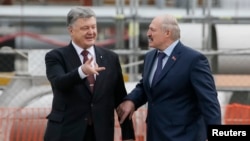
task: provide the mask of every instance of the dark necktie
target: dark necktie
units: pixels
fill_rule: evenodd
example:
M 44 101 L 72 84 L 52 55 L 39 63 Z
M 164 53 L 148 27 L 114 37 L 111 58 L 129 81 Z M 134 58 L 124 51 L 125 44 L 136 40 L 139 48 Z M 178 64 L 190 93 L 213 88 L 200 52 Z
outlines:
M 90 89 L 93 94 L 95 80 L 94 75 L 88 75 L 87 77 L 89 84 Z M 83 50 L 85 51 L 82 51 L 83 59 L 83 63 L 84 63 L 88 60 L 88 56 L 89 52 L 87 50 Z
M 160 74 L 162 70 L 162 64 L 163 58 L 167 55 L 165 53 L 161 52 L 159 52 L 158 55 L 158 61 L 156 70 L 154 74 L 154 76 L 152 81 L 152 85 L 153 87 L 158 80 L 160 75 Z

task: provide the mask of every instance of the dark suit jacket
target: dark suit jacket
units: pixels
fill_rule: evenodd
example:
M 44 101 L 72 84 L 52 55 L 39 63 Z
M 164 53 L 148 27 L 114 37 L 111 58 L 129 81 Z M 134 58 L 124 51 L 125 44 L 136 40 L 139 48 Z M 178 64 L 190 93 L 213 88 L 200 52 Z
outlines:
M 149 78 L 154 60 L 156 58 L 157 50 L 153 50 L 146 54 L 144 62 L 143 79 L 141 79 L 134 90 L 130 93 L 126 99 L 132 100 L 135 104 L 137 108 L 148 101 L 147 130 L 147 141 L 205 141 L 206 137 L 206 125 L 213 124 L 221 124 L 221 115 L 220 106 L 217 97 L 217 93 L 213 77 L 210 70 L 209 63 L 206 57 L 200 53 L 190 48 L 185 46 L 180 41 L 176 46 L 164 67 L 159 80 L 156 85 L 151 87 L 149 82 Z
M 88 86 L 87 78 L 81 79 L 78 72 L 78 67 L 82 64 L 72 44 L 69 44 L 68 46 L 52 50 L 46 54 L 45 58 L 46 66 L 46 71 L 47 77 L 51 84 L 53 93 L 52 112 L 47 116 L 48 120 L 47 128 L 44 137 L 45 141 L 83 141 L 83 139 L 87 125 L 88 115 L 91 110 L 96 137 L 96 141 L 114 141 L 114 109 L 119 105 L 123 98 L 127 95 L 123 79 L 121 68 L 119 61 L 118 55 L 106 49 L 99 47 L 95 47 L 96 58 L 97 64 L 101 67 L 106 67 L 106 70 L 100 72 L 96 78 L 94 92 L 92 95 Z M 128 120 L 121 126 L 122 130 L 123 139 L 134 138 L 134 134 L 133 125 L 131 120 Z

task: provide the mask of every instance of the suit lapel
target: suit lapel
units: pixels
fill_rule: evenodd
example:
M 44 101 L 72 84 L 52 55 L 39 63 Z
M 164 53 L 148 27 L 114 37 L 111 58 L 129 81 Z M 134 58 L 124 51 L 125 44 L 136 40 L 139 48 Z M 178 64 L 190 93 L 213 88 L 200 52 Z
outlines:
M 145 88 L 150 88 L 151 87 L 149 81 L 150 83 L 149 77 L 150 79 L 150 72 L 151 74 L 153 64 L 155 59 L 157 55 L 157 51 L 156 49 L 154 50 L 153 51 L 148 53 L 147 57 L 145 58 L 144 75 L 143 75 L 145 80 L 144 81 L 144 82 L 146 86 Z M 148 90 L 149 91 L 151 89 L 148 89 Z
M 105 56 L 102 51 L 102 50 L 97 47 L 95 47 L 96 63 L 99 65 L 97 66 L 104 67 L 106 66 L 105 61 L 108 61 L 106 60 L 105 60 Z M 105 73 L 105 71 L 101 71 L 100 70 L 99 75 L 96 76 L 96 78 L 93 96 L 94 96 L 95 99 L 96 95 L 96 92 L 102 84 L 102 81 L 103 83 L 105 78 L 103 77 L 106 76 L 101 73 Z
M 162 78 L 166 75 L 167 75 L 167 74 L 172 67 L 173 69 L 174 64 L 180 59 L 181 55 L 180 56 L 181 52 L 180 50 L 181 48 L 182 47 L 180 43 L 178 43 L 173 51 L 169 57 L 160 75 L 158 80 L 155 84 L 155 85 L 160 81 L 161 81 Z
M 68 56 L 66 56 L 70 61 L 72 63 L 70 63 L 72 66 L 72 68 L 76 68 L 80 66 L 82 64 L 80 59 L 79 58 L 79 57 L 75 49 L 71 43 L 68 48 L 67 53 L 64 53 Z

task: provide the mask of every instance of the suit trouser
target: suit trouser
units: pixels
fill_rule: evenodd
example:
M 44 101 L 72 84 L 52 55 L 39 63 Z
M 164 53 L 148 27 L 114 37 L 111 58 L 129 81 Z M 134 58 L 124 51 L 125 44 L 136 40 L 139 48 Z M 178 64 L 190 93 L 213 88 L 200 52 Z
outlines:
M 94 127 L 93 125 L 88 125 L 87 128 L 84 139 L 83 141 L 95 141 Z

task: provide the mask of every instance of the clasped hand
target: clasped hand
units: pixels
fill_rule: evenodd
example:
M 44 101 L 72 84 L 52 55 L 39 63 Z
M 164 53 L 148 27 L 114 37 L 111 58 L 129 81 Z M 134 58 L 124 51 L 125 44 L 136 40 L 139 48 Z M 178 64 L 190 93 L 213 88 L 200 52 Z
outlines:
M 135 110 L 135 107 L 133 102 L 129 100 L 127 100 L 123 102 L 118 106 L 117 111 L 117 112 L 119 119 L 120 124 L 122 124 L 127 117 L 128 115 L 130 120 L 131 119 L 132 119 L 133 114 Z

